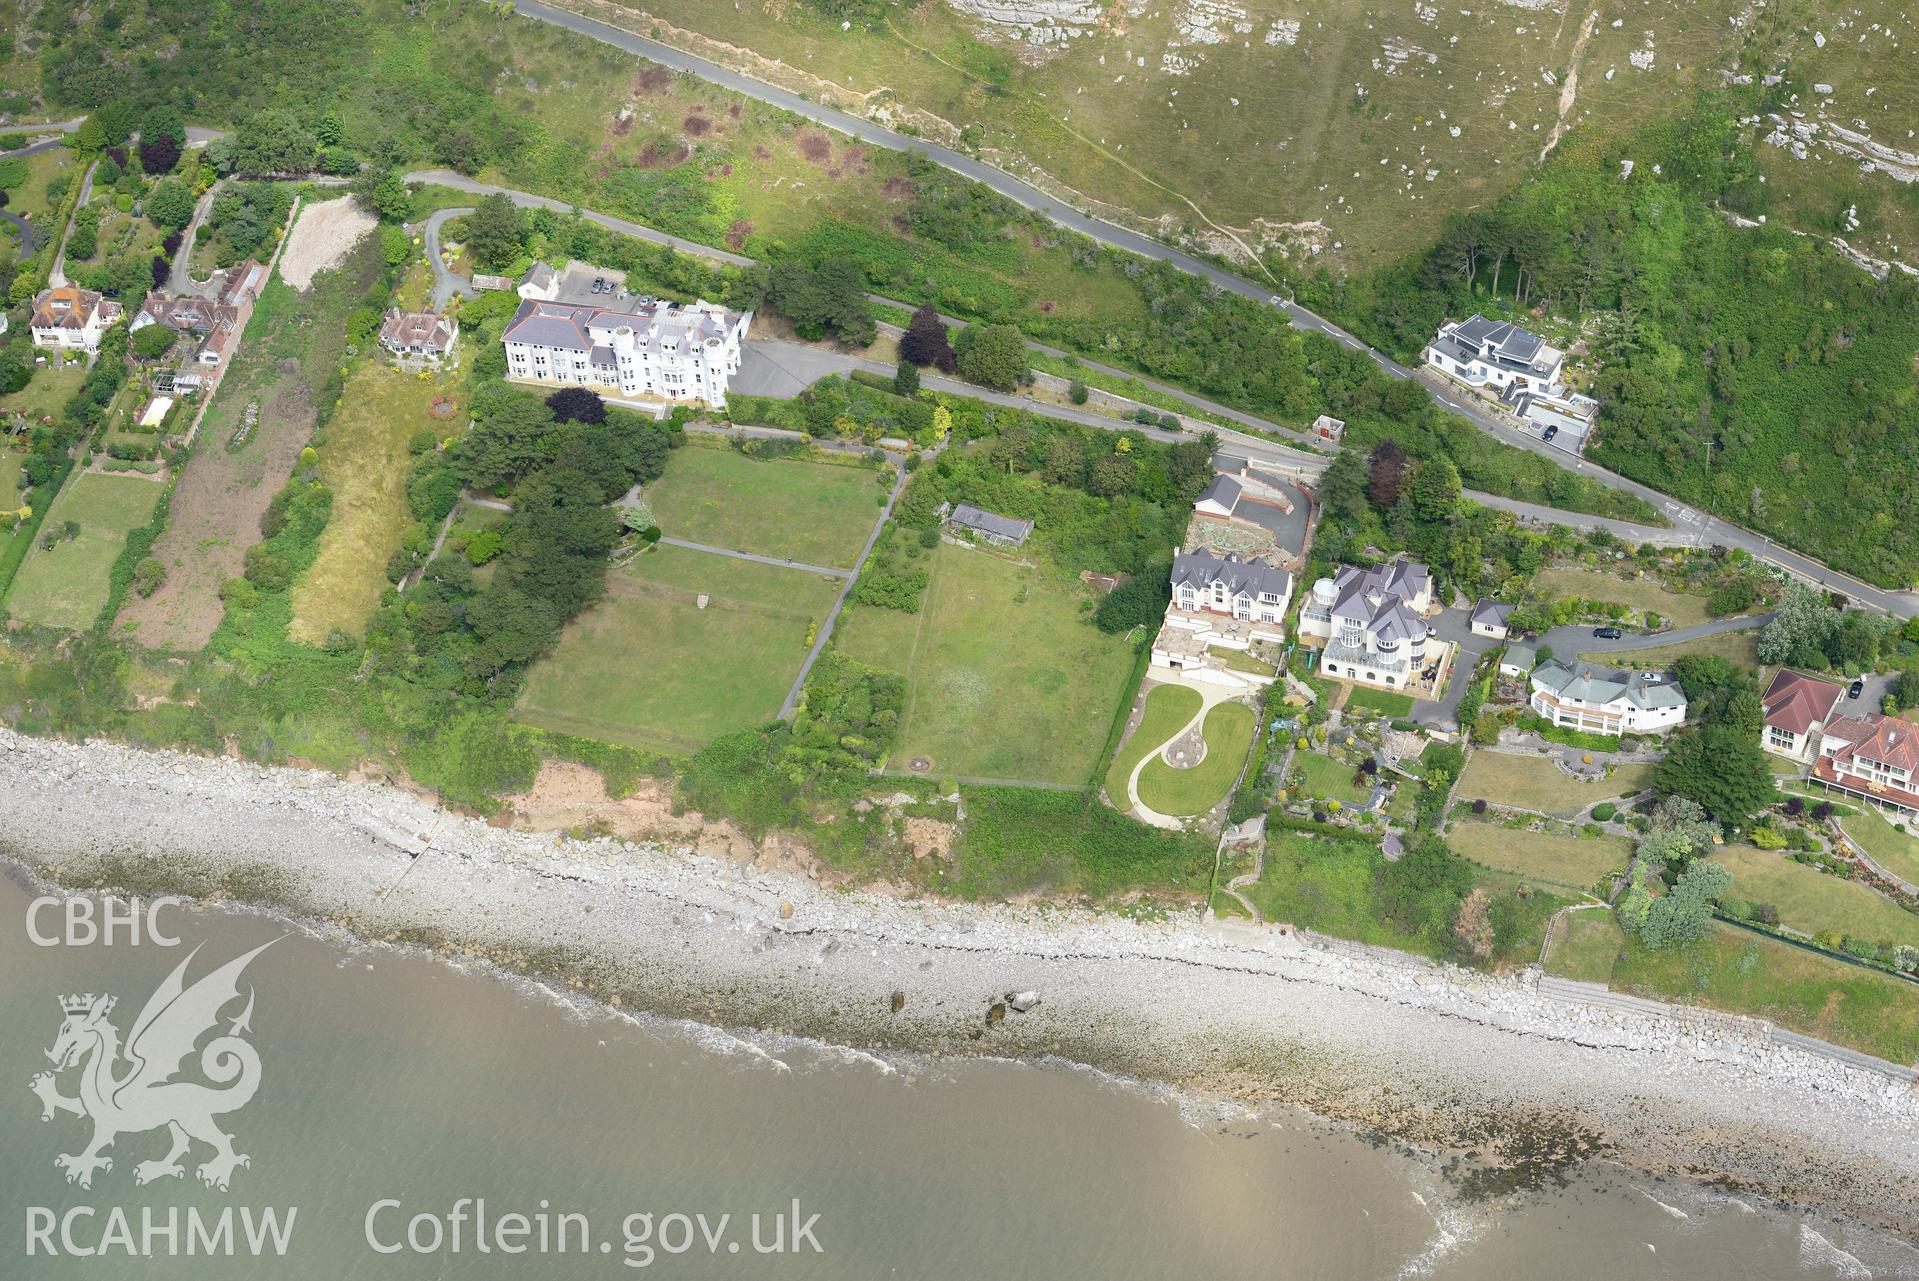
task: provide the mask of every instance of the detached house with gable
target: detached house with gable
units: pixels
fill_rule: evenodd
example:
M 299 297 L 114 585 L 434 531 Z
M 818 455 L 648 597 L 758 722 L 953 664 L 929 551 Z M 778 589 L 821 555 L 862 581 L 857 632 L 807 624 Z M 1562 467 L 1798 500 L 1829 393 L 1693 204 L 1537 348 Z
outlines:
M 1171 576 L 1172 599 L 1152 648 L 1152 662 L 1158 666 L 1195 672 L 1219 668 L 1218 660 L 1208 661 L 1208 650 L 1248 651 L 1256 641 L 1284 643 L 1284 622 L 1292 592 L 1292 575 L 1282 568 L 1232 555 L 1221 556 L 1203 549 L 1176 555 Z M 1269 678 L 1252 679 L 1221 674 L 1219 679 L 1262 684 Z
M 1827 787 L 1859 799 L 1889 807 L 1908 815 L 1919 815 L 1919 725 L 1899 717 L 1870 713 L 1861 716 L 1837 715 L 1825 724 L 1820 733 L 1819 755 L 1812 768 L 1811 778 Z
M 97 292 L 69 284 L 43 290 L 34 300 L 31 322 L 32 345 L 42 348 L 83 351 L 89 356 L 96 354 L 104 332 L 120 319 L 123 313 L 121 305 Z
M 1817 758 L 1824 727 L 1844 693 L 1839 685 L 1783 669 L 1772 680 L 1763 696 L 1764 722 L 1761 745 L 1766 751 L 1808 764 Z
M 1415 681 L 1428 660 L 1428 628 L 1424 616 L 1433 610 L 1433 578 L 1425 565 L 1407 560 L 1394 560 L 1370 569 L 1345 567 L 1334 578 L 1318 580 L 1302 607 L 1299 628 L 1302 636 L 1324 640 L 1320 669 L 1327 676 L 1392 688 L 1403 688 Z

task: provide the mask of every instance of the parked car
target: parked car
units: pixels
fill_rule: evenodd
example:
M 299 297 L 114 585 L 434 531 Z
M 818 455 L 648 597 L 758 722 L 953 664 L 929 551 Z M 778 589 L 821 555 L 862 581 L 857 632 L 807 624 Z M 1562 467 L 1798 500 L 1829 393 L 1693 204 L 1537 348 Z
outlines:
M 1621 628 L 1614 626 L 1603 626 L 1593 629 L 1592 636 L 1597 639 L 1610 640 L 1617 640 L 1622 639 L 1624 634 Z
M 1553 440 L 1558 433 L 1559 428 L 1555 425 L 1548 425 L 1544 430 L 1542 437 L 1543 440 L 1549 442 Z
M 1651 671 L 1646 671 L 1638 673 L 1642 680 L 1649 684 L 1654 684 L 1663 683 L 1665 678 L 1662 672 Z
M 1429 639 L 1436 638 L 1437 634 L 1436 627 L 1429 622 L 1426 627 L 1426 634 Z
M 1863 679 L 1855 679 L 1849 686 L 1847 695 L 1849 699 L 1856 699 L 1860 697 L 1864 688 Z
M 608 284 L 604 277 L 600 277 L 595 279 L 591 287 L 591 293 L 597 295 L 608 291 Z

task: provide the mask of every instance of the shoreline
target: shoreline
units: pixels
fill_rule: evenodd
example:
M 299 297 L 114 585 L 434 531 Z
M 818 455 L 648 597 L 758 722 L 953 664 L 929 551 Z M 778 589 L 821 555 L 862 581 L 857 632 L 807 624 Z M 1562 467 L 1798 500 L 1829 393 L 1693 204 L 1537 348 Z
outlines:
M 0 728 L 0 853 L 53 884 L 256 904 L 376 942 L 460 954 L 633 1013 L 801 1037 L 842 1047 L 948 1056 L 1063 1059 L 1135 1079 L 1258 1103 L 1278 1103 L 1437 1152 L 1467 1153 L 1487 1191 L 1534 1182 L 1581 1160 L 1599 1156 L 1652 1174 L 1726 1183 L 1784 1203 L 1810 1205 L 1910 1237 L 1919 1236 L 1919 1089 L 1830 1058 L 1644 1014 L 1568 1004 L 1537 993 L 1530 971 L 1494 977 L 1359 948 L 1331 950 L 1266 928 L 1202 922 L 1196 912 L 1147 923 L 1077 909 L 962 905 L 824 888 L 799 875 L 609 838 L 580 841 L 494 828 L 393 788 L 227 759 L 28 738 Z M 1006 994 L 1032 990 L 1041 1000 L 1024 1013 L 1003 1004 Z

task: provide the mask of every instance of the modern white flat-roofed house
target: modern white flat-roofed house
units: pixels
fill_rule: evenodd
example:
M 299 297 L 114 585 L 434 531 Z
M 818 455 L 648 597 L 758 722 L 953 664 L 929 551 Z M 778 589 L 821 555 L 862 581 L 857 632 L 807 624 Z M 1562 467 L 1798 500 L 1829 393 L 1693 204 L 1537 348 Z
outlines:
M 1763 697 L 1764 721 L 1761 745 L 1766 751 L 1808 764 L 1816 758 L 1821 740 L 1821 732 L 1843 695 L 1843 690 L 1836 684 L 1782 669 L 1772 680 Z
M 1812 765 L 1811 778 L 1832 789 L 1912 815 L 1919 815 L 1919 725 L 1899 717 L 1870 713 L 1860 716 L 1840 715 L 1832 717 L 1820 731 L 1819 755 Z
M 35 347 L 83 351 L 90 356 L 97 353 L 102 334 L 123 315 L 121 305 L 97 292 L 70 285 L 44 289 L 34 300 L 31 322 L 32 343 Z
M 527 298 L 502 334 L 509 380 L 552 386 L 584 386 L 614 398 L 643 398 L 704 403 L 716 409 L 724 406 L 729 379 L 740 367 L 742 343 L 753 315 L 702 302 L 683 304 L 650 299 L 633 300 L 629 311 Z
M 1324 640 L 1320 669 L 1324 675 L 1392 688 L 1404 688 L 1418 676 L 1427 659 L 1428 628 L 1423 616 L 1432 609 L 1432 578 L 1428 569 L 1415 561 L 1396 560 L 1368 569 L 1345 567 L 1334 578 L 1318 580 L 1302 606 L 1299 625 L 1302 636 Z
M 1687 700 L 1677 684 L 1635 673 L 1611 671 L 1583 662 L 1565 663 L 1549 659 L 1532 669 L 1530 704 L 1534 712 L 1563 728 L 1610 735 L 1656 733 L 1677 725 L 1685 720 Z
M 1445 323 L 1422 354 L 1424 359 L 1442 372 L 1475 388 L 1489 388 L 1496 392 L 1515 386 L 1560 395 L 1564 353 L 1529 331 L 1508 322 L 1492 321 L 1476 313 L 1465 321 Z

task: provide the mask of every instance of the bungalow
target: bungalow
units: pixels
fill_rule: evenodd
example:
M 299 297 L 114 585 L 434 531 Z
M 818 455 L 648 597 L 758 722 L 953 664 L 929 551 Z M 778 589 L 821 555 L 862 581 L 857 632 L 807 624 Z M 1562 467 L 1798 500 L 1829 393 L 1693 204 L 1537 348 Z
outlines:
M 121 305 L 97 292 L 70 285 L 63 285 L 41 291 L 34 299 L 31 322 L 32 343 L 35 347 L 69 350 L 80 350 L 91 356 L 97 353 L 103 333 L 123 316 Z
M 1839 685 L 1783 669 L 1773 679 L 1763 696 L 1764 718 L 1762 746 L 1766 751 L 1806 763 L 1817 758 L 1823 728 L 1844 693 Z
M 1819 755 L 1811 770 L 1811 778 L 1827 787 L 1860 799 L 1887 806 L 1909 815 L 1919 815 L 1919 723 L 1870 712 L 1862 716 L 1837 715 L 1821 729 Z
M 1470 615 L 1470 630 L 1472 634 L 1499 640 L 1505 639 L 1509 635 L 1508 620 L 1515 607 L 1509 603 L 1483 597 L 1475 603 Z
M 1683 722 L 1688 702 L 1678 686 L 1661 678 L 1635 673 L 1609 671 L 1584 662 L 1565 663 L 1553 658 L 1535 667 L 1530 676 L 1531 708 L 1559 727 L 1610 735 L 1657 732 Z
M 1335 578 L 1318 580 L 1301 610 L 1299 629 L 1303 637 L 1324 639 L 1320 671 L 1329 676 L 1401 689 L 1414 681 L 1428 660 L 1428 628 L 1423 616 L 1432 609 L 1432 579 L 1428 568 L 1414 561 L 1394 560 L 1368 570 L 1347 566 Z
M 961 503 L 954 508 L 946 520 L 949 525 L 972 534 L 977 540 L 1004 548 L 1016 548 L 1022 545 L 1031 534 L 1034 524 L 1031 520 L 1011 518 L 985 510 L 971 504 Z
M 395 309 L 387 311 L 379 333 L 379 344 L 403 367 L 439 367 L 454 353 L 460 325 L 456 318 L 431 312 L 406 312 Z

